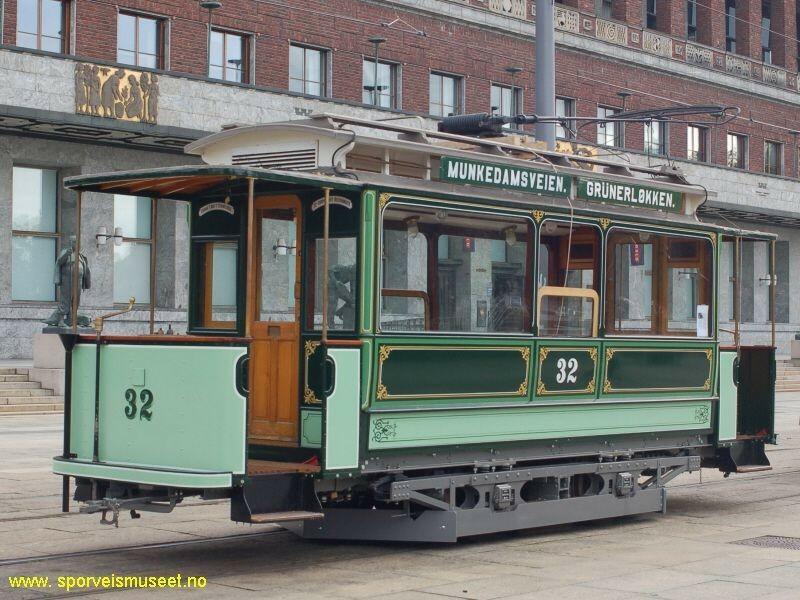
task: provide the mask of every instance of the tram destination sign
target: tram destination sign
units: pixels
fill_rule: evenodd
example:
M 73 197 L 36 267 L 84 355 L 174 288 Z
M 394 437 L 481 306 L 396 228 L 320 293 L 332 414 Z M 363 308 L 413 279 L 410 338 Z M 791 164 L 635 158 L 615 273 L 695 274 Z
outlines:
M 673 212 L 682 212 L 683 195 L 678 192 L 650 187 L 590 178 L 579 178 L 577 194 L 579 198 L 591 201 L 607 202 L 635 207 L 652 208 Z
M 491 163 L 487 163 L 446 156 L 442 156 L 440 160 L 440 180 L 454 183 L 469 184 L 564 197 L 569 197 L 571 189 L 571 180 L 570 176 L 543 170 Z

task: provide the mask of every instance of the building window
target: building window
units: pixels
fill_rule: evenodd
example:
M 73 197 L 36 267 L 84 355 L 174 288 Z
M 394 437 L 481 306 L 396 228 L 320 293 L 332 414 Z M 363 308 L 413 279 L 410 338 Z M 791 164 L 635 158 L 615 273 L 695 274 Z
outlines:
M 151 198 L 121 195 L 114 195 L 114 217 L 115 235 L 118 231 L 122 236 L 122 244 L 114 247 L 114 269 L 113 302 L 118 303 L 127 303 L 132 296 L 139 304 L 148 304 L 151 300 L 150 277 L 152 234 L 151 228 L 152 202 Z
M 248 83 L 248 40 L 245 35 L 217 30 L 212 30 L 210 39 L 209 64 L 208 76 L 211 78 L 240 83 Z
M 14 166 L 12 170 L 12 254 L 11 258 L 12 300 L 55 302 L 55 288 L 53 276 L 58 240 L 58 179 L 56 170 L 21 167 Z
M 492 83 L 490 93 L 490 99 L 491 105 L 490 110 L 491 114 L 501 116 L 515 116 L 521 112 L 519 109 L 522 105 L 522 100 L 521 96 L 522 92 L 521 88 L 506 86 Z M 506 124 L 503 128 L 510 128 L 511 124 Z
M 783 163 L 783 144 L 772 141 L 765 141 L 764 148 L 764 172 L 768 174 L 777 175 L 781 175 L 783 171 L 782 167 Z
M 620 123 L 612 122 L 606 122 L 600 121 L 597 125 L 597 144 L 605 146 L 612 146 L 616 147 L 621 146 Z M 598 119 L 612 118 L 620 112 L 618 109 L 600 106 L 599 105 L 597 113 Z
M 707 151 L 707 136 L 708 130 L 704 127 L 693 125 L 687 126 L 687 158 L 692 161 L 705 162 L 708 160 Z
M 613 0 L 596 0 L 595 7 L 596 13 L 598 17 L 605 19 L 611 19 L 613 12 Z
M 693 41 L 697 41 L 697 0 L 687 0 L 687 39 Z
M 761 35 L 762 61 L 767 64 L 772 64 L 771 30 L 771 4 L 770 0 L 762 0 L 761 9 Z
M 556 124 L 556 134 L 557 138 L 566 139 L 575 139 L 575 122 L 567 119 L 575 116 L 575 102 L 573 99 L 557 97 L 555 102 L 556 116 L 565 120 Z
M 396 64 L 379 61 L 377 65 L 377 86 L 376 82 L 376 60 L 364 58 L 363 63 L 363 83 L 362 100 L 365 104 L 369 104 L 385 108 L 399 108 L 399 102 L 397 92 L 398 68 Z
M 726 25 L 726 50 L 732 53 L 736 53 L 736 0 L 726 0 L 726 17 L 725 21 Z
M 17 18 L 16 45 L 23 47 L 53 52 L 67 52 L 68 22 L 68 3 L 60 0 L 17 0 Z
M 289 91 L 321 97 L 327 96 L 327 59 L 328 55 L 326 51 L 292 44 L 290 48 L 289 67 Z
M 650 29 L 657 29 L 657 0 L 646 0 L 646 27 Z
M 747 137 L 743 135 L 728 133 L 727 136 L 726 153 L 727 151 L 726 162 L 727 166 L 730 167 L 742 169 L 746 168 Z
M 666 155 L 667 151 L 666 143 L 667 139 L 667 123 L 664 121 L 651 121 L 644 126 L 644 149 L 647 154 L 654 155 Z
M 119 13 L 118 18 L 117 47 L 117 62 L 129 65 L 151 68 L 163 68 L 163 23 L 161 19 L 126 13 Z
M 431 73 L 429 79 L 430 83 L 429 100 L 429 111 L 431 115 L 440 116 L 456 115 L 461 113 L 461 92 L 462 86 L 460 77 L 438 73 Z

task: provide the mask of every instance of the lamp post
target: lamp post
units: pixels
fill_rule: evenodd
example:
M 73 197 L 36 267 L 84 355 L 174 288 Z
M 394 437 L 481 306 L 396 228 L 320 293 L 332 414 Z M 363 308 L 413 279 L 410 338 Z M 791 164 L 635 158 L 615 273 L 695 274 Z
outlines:
M 627 109 L 626 104 L 627 98 L 633 95 L 631 91 L 624 90 L 617 93 L 617 95 L 621 98 L 622 102 L 622 113 L 625 113 Z M 625 148 L 625 124 L 620 122 L 619 124 L 620 130 L 620 147 Z
M 211 45 L 212 11 L 221 8 L 222 2 L 218 0 L 200 0 L 199 3 L 200 8 L 207 9 L 208 13 L 207 49 L 207 72 L 210 77 L 211 74 L 210 70 L 211 68 Z M 224 78 L 224 71 L 223 73 L 223 80 Z
M 374 45 L 374 77 L 372 89 L 373 101 L 373 106 L 378 106 L 378 72 L 379 50 L 380 45 L 386 42 L 386 38 L 378 36 L 375 36 L 368 38 L 369 42 Z

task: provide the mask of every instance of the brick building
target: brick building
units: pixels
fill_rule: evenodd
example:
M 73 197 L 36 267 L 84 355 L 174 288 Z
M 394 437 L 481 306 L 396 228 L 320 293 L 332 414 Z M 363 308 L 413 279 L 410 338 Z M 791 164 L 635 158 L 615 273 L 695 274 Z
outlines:
M 420 117 L 431 127 L 438 116 L 461 112 L 535 113 L 534 3 L 515 0 L 223 0 L 221 7 L 206 11 L 196 0 L 4 0 L 0 5 L 0 262 L 7 267 L 0 271 L 0 359 L 31 356 L 31 337 L 56 304 L 51 263 L 74 229 L 74 196 L 61 190 L 60 179 L 73 174 L 191 162 L 180 152 L 185 143 L 232 122 L 246 124 L 303 117 L 316 110 L 376 117 Z M 800 327 L 800 300 L 792 299 L 790 281 L 800 278 L 800 234 L 799 148 L 800 82 L 798 75 L 797 7 L 792 0 L 566 0 L 556 5 L 557 113 L 568 118 L 606 116 L 622 110 L 694 104 L 740 106 L 741 116 L 729 123 L 658 123 L 559 128 L 559 135 L 623 160 L 655 164 L 676 163 L 711 192 L 705 217 L 777 232 L 779 352 L 788 353 L 788 341 Z M 186 302 L 186 218 L 181 206 L 162 206 L 154 220 L 148 200 L 90 195 L 85 200 L 83 246 L 93 272 L 93 285 L 81 302 L 87 313 L 103 312 L 133 294 L 144 309 L 154 298 L 159 326 L 181 330 Z M 767 341 L 765 290 L 759 283 L 766 271 L 766 248 L 746 244 L 742 254 L 746 280 L 741 313 L 751 342 Z M 134 312 L 108 329 L 142 330 L 146 312 Z M 153 252 L 159 256 L 155 287 L 151 290 L 148 267 Z M 723 320 L 731 316 L 729 297 L 720 308 Z

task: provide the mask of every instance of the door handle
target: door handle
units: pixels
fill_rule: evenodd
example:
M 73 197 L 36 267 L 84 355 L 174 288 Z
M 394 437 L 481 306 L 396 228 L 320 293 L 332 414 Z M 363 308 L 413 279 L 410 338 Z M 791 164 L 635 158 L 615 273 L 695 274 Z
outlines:
M 324 363 L 324 388 L 323 392 L 326 397 L 333 393 L 335 386 L 335 378 L 336 370 L 335 363 L 330 356 L 326 356 Z
M 249 395 L 249 364 L 250 358 L 248 353 L 239 358 L 236 364 L 235 371 L 235 382 L 236 388 L 239 394 L 246 397 Z

